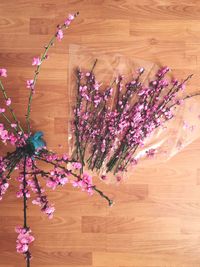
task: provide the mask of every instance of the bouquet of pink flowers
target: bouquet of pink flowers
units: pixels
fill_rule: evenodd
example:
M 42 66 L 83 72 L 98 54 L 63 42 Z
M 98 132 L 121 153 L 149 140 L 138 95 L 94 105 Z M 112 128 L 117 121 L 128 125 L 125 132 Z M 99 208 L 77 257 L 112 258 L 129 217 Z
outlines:
M 124 173 L 130 165 L 136 165 L 138 161 L 137 154 L 139 149 L 144 146 L 147 139 L 154 133 L 156 129 L 164 127 L 165 123 L 175 117 L 177 106 L 182 105 L 185 100 L 200 94 L 199 92 L 189 95 L 184 95 L 186 83 L 193 75 L 190 75 L 182 81 L 174 79 L 170 79 L 166 76 L 170 69 L 166 66 L 158 69 L 153 78 L 146 82 L 142 82 L 141 78 L 145 71 L 143 67 L 139 68 L 136 72 L 136 76 L 129 80 L 120 74 L 110 86 L 104 86 L 96 79 L 94 71 L 97 62 L 96 60 L 91 70 L 87 70 L 81 71 L 78 67 L 75 72 L 76 78 L 76 87 L 77 97 L 74 112 L 74 118 L 72 124 L 72 128 L 75 138 L 73 154 L 74 160 L 80 161 L 82 165 L 91 170 L 95 170 L 99 172 L 103 180 L 107 179 L 107 175 L 112 172 L 119 181 Z M 146 156 L 150 158 L 156 153 L 156 149 L 152 148 L 146 151 Z
M 54 45 L 55 40 L 61 41 L 63 37 L 63 30 L 69 27 L 70 24 L 78 14 L 70 14 L 63 25 L 58 25 L 56 32 L 46 47 L 41 57 L 34 57 L 32 65 L 36 67 L 34 78 L 26 82 L 27 87 L 30 91 L 29 99 L 27 109 L 26 120 L 27 130 L 25 131 L 21 125 L 12 107 L 11 98 L 8 97 L 5 89 L 0 79 L 0 89 L 3 95 L 5 106 L 0 108 L 0 114 L 4 120 L 4 123 L 0 123 L 0 139 L 5 145 L 9 144 L 14 147 L 14 151 L 6 153 L 8 154 L 0 158 L 0 201 L 9 187 L 9 182 L 14 171 L 17 172 L 17 180 L 19 183 L 19 189 L 15 196 L 23 199 L 23 215 L 24 221 L 22 227 L 16 226 L 16 233 L 18 233 L 16 248 L 18 253 L 24 254 L 26 261 L 27 267 L 31 266 L 30 265 L 31 254 L 29 248 L 29 244 L 35 240 L 31 234 L 31 230 L 27 221 L 27 210 L 28 200 L 32 193 L 36 195 L 32 202 L 34 205 L 38 205 L 43 212 L 51 219 L 55 210 L 54 205 L 50 204 L 44 189 L 40 184 L 39 177 L 43 178 L 46 182 L 46 186 L 54 190 L 59 186 L 63 186 L 67 183 L 71 183 L 73 187 L 77 187 L 91 195 L 96 192 L 102 197 L 107 200 L 109 205 L 112 205 L 112 201 L 101 191 L 93 184 L 92 177 L 88 174 L 81 171 L 82 167 L 81 163 L 72 159 L 66 154 L 59 156 L 46 148 L 46 144 L 43 138 L 43 133 L 39 131 L 35 133 L 31 132 L 30 118 L 32 99 L 35 92 L 36 82 L 43 62 L 48 59 L 48 51 L 50 47 Z M 52 167 L 47 171 L 39 167 L 39 162 L 44 162 Z M 0 68 L 0 77 L 7 78 L 7 70 L 4 68 Z

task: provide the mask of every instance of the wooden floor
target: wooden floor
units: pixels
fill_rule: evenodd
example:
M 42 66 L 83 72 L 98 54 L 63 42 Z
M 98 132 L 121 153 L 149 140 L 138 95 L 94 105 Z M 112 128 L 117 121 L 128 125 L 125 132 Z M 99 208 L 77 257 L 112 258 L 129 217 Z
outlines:
M 195 0 L 84 0 L 0 0 L 0 66 L 8 69 L 8 79 L 4 82 L 12 98 L 19 116 L 23 122 L 28 92 L 25 86 L 25 80 L 33 77 L 32 57 L 40 54 L 54 31 L 54 26 L 61 22 L 69 12 L 80 11 L 80 15 L 69 30 L 64 41 L 52 49 L 49 60 L 44 67 L 40 77 L 35 96 L 32 115 L 33 130 L 43 130 L 49 147 L 61 153 L 67 149 L 67 121 L 70 109 L 69 92 L 67 77 L 70 44 L 82 45 L 98 55 L 104 52 L 118 53 L 160 64 L 169 65 L 179 77 L 192 73 L 196 74 L 190 84 L 193 89 L 200 89 L 200 0 Z M 200 147 L 200 138 L 168 162 L 149 166 L 140 165 L 130 178 L 120 185 L 107 185 L 97 182 L 104 191 L 115 199 L 115 206 L 108 208 L 105 202 L 96 195 L 89 198 L 86 194 L 67 186 L 55 192 L 49 192 L 49 198 L 55 203 L 56 211 L 54 219 L 50 221 L 42 215 L 37 207 L 29 206 L 29 223 L 36 239 L 31 248 L 33 254 L 32 267 L 162 267 L 200 267 L 200 169 L 199 165 Z M 15 252 L 15 239 L 14 226 L 22 223 L 22 201 L 15 198 L 16 185 L 15 180 L 0 206 L 0 267 L 25 267 L 24 258 Z M 5 150 L 1 145 L 1 152 Z

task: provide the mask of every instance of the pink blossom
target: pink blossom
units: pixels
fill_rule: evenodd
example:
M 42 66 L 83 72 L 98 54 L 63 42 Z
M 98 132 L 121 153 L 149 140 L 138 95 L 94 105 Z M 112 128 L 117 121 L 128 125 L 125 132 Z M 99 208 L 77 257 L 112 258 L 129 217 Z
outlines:
M 55 190 L 58 184 L 57 181 L 55 181 L 51 179 L 49 179 L 46 184 L 46 186 L 52 189 L 53 190 Z
M 66 25 L 64 26 L 69 26 L 73 20 L 74 20 L 75 16 L 74 14 L 69 14 L 67 19 L 66 19 L 64 23 Z
M 71 24 L 71 20 L 67 19 L 66 18 L 65 23 L 64 21 L 65 26 L 69 26 Z
M 180 88 L 183 92 L 184 91 L 186 87 L 185 83 L 181 83 L 183 84 L 180 84 Z
M 32 89 L 33 91 L 34 87 L 34 80 L 27 80 L 26 82 L 27 84 L 27 88 Z
M 2 198 L 2 194 L 3 196 L 6 192 L 9 186 L 9 184 L 5 181 L 7 180 L 3 181 L 0 181 L 0 201 Z
M 52 219 L 53 218 L 53 214 L 55 210 L 56 209 L 52 206 L 47 206 L 44 210 L 44 211 L 48 216 L 49 219 Z
M 59 180 L 59 184 L 63 186 L 64 185 L 67 183 L 68 183 L 69 179 L 67 177 L 63 177 Z
M 16 128 L 17 126 L 17 124 L 13 123 L 11 125 L 12 128 Z
M 65 161 L 69 160 L 69 156 L 66 154 L 65 153 L 62 157 L 64 161 Z
M 9 97 L 6 101 L 6 105 L 9 106 L 11 105 L 11 99 Z
M 31 230 L 26 228 L 24 228 L 17 226 L 15 229 L 16 233 L 18 233 L 18 236 L 16 242 L 16 248 L 18 253 L 25 254 L 29 249 L 29 244 L 33 242 L 36 239 L 30 234 L 31 232 Z
M 88 193 L 88 194 L 92 195 L 93 193 L 92 177 L 86 173 L 84 173 L 81 178 L 82 179 L 75 180 L 77 181 L 72 181 L 72 185 L 75 187 L 81 188 L 83 192 L 84 191 L 87 191 Z
M 0 114 L 5 112 L 5 108 L 0 108 Z
M 70 14 L 69 13 L 68 18 L 70 21 L 74 20 L 75 17 L 74 14 Z
M 169 67 L 165 66 L 165 67 L 160 68 L 157 73 L 156 75 L 159 77 L 162 77 L 163 76 L 170 70 Z
M 154 157 L 156 152 L 156 149 L 152 149 L 154 148 L 147 150 L 146 153 L 147 157 L 150 158 Z
M 1 68 L 3 69 L 0 69 L 0 77 L 7 77 L 7 70 L 5 68 Z
M 8 131 L 4 129 L 4 125 L 3 127 L 1 123 L 0 125 L 0 137 L 3 142 L 6 143 L 7 140 L 9 140 L 9 136 Z
M 73 162 L 72 165 L 75 169 L 81 169 L 82 168 L 82 164 L 78 162 Z
M 12 146 L 16 145 L 16 142 L 19 141 L 17 136 L 15 136 L 12 132 L 9 137 L 9 142 L 10 140 L 11 145 L 14 145 Z
M 142 67 L 140 68 L 139 68 L 137 72 L 140 74 L 141 74 L 146 70 Z
M 17 198 L 19 198 L 23 197 L 23 195 L 24 189 L 20 189 L 16 194 Z M 29 198 L 30 198 L 30 191 L 26 189 L 25 192 L 26 197 Z
M 38 57 L 34 57 L 32 63 L 33 67 L 34 65 L 39 66 L 41 63 L 41 59 Z
M 57 32 L 56 36 L 59 42 L 60 41 L 62 40 L 64 35 L 62 30 L 60 28 Z

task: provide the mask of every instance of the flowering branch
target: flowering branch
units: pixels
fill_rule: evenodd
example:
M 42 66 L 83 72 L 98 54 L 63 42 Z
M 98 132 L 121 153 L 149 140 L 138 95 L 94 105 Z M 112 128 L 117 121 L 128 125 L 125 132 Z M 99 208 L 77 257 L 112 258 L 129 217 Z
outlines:
M 46 60 L 48 58 L 48 54 L 47 54 L 51 46 L 52 47 L 53 46 L 56 39 L 56 38 L 60 41 L 62 40 L 63 36 L 63 29 L 64 29 L 68 28 L 70 24 L 79 13 L 79 12 L 76 13 L 72 15 L 71 13 L 62 25 L 58 25 L 58 29 L 47 45 L 46 44 L 44 52 L 41 57 L 42 58 L 34 58 L 33 61 L 32 65 L 36 65 L 37 67 L 35 71 L 34 77 L 33 80 L 27 80 L 27 88 L 28 88 L 32 89 L 30 91 L 28 103 L 27 112 L 26 116 L 27 128 L 28 134 L 30 134 L 30 118 L 32 99 L 35 87 L 41 67 L 45 59 Z
M 55 159 L 56 162 L 50 161 L 48 159 L 44 158 L 41 156 L 35 156 L 35 158 L 42 161 L 52 165 L 57 169 L 60 168 L 66 175 L 70 175 L 70 173 L 73 177 L 77 178 L 77 181 L 72 181 L 72 184 L 75 186 L 82 187 L 83 190 L 85 190 L 85 185 L 87 188 L 88 193 L 92 194 L 92 190 L 96 191 L 99 195 L 108 201 L 109 206 L 113 205 L 113 201 L 94 185 L 91 184 L 91 178 L 86 174 L 78 175 L 71 170 L 59 164 L 59 160 Z M 41 172 L 42 176 L 47 176 L 51 174 L 48 172 Z M 78 168 L 81 168 L 81 165 L 82 164 L 78 165 Z M 77 165 L 75 162 L 74 166 L 77 166 Z M 67 163 L 67 161 L 65 161 L 63 162 Z
M 24 160 L 24 164 L 23 177 L 24 175 L 23 182 L 23 195 L 24 211 L 24 229 L 27 229 L 28 231 L 29 227 L 27 225 L 27 201 L 26 192 L 27 194 L 26 189 L 27 185 L 26 176 L 26 155 Z M 27 267 L 30 267 L 30 261 L 31 255 L 28 249 L 25 253 L 26 257 L 27 265 Z

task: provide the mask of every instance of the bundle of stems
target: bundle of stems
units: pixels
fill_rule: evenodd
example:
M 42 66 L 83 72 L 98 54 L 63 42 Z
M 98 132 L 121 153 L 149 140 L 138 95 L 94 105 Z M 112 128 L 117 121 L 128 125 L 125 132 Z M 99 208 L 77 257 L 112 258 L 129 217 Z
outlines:
M 103 179 L 106 179 L 108 173 L 111 172 L 118 177 L 122 175 L 124 171 L 127 171 L 128 166 L 137 164 L 137 160 L 135 156 L 139 148 L 143 146 L 148 137 L 154 133 L 155 129 L 162 126 L 168 121 L 174 118 L 177 106 L 182 104 L 186 99 L 200 94 L 199 92 L 192 95 L 185 95 L 181 92 L 185 91 L 186 82 L 193 76 L 190 75 L 182 81 L 169 79 L 167 74 L 171 70 L 167 67 L 162 67 L 155 73 L 154 78 L 146 82 L 142 82 L 141 79 L 145 71 L 143 67 L 139 68 L 135 73 L 134 77 L 128 80 L 124 76 L 120 75 L 116 78 L 112 84 L 108 86 L 103 86 L 96 78 L 94 71 L 97 61 L 96 60 L 91 70 L 81 71 L 78 67 L 75 72 L 76 78 L 76 91 L 77 93 L 76 104 L 74 108 L 74 118 L 72 124 L 72 128 L 75 138 L 75 145 L 73 158 L 81 162 L 83 167 L 100 172 Z M 156 152 L 152 150 L 147 152 L 147 155 Z

